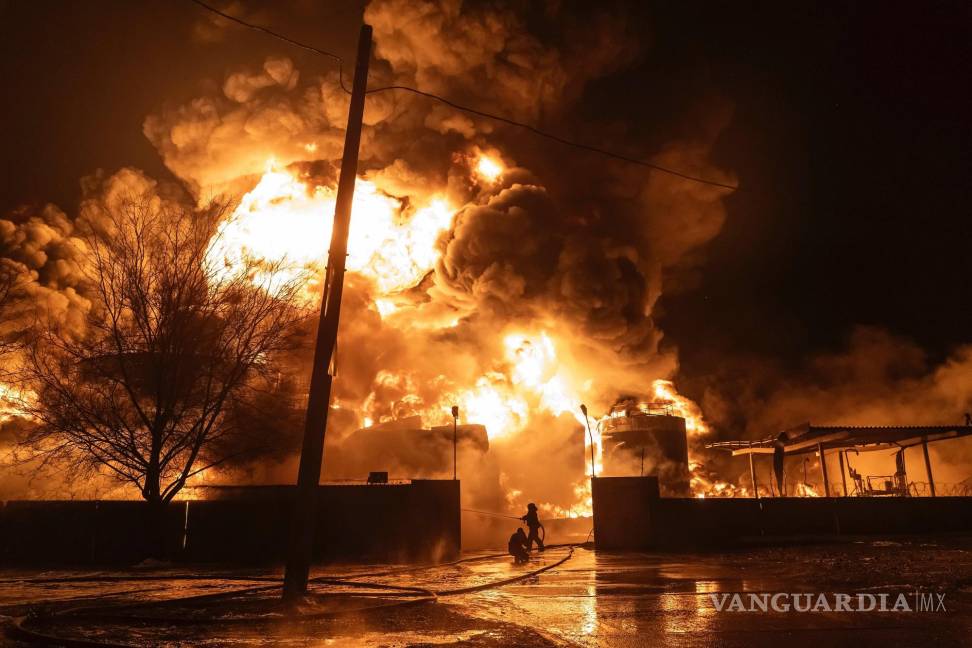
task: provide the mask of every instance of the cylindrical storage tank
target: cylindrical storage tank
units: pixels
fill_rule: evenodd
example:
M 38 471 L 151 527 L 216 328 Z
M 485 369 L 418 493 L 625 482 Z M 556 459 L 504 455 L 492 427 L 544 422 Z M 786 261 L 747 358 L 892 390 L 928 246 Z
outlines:
M 643 405 L 635 407 L 628 406 L 616 407 L 610 416 L 601 423 L 603 450 L 603 472 L 605 476 L 625 476 L 654 475 L 658 477 L 661 494 L 668 496 L 688 496 L 690 489 L 688 463 L 688 445 L 685 419 L 675 415 L 667 408 L 656 409 Z

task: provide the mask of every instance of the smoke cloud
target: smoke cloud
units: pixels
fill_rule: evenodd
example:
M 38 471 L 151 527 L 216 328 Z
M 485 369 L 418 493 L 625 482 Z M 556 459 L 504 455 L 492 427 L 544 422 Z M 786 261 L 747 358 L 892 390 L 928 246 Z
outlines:
M 74 226 L 71 220 L 53 204 L 36 209 L 22 207 L 0 220 L 0 260 L 6 273 L 20 288 L 9 307 L 5 309 L 3 326 L 6 331 L 28 328 L 36 319 L 49 318 L 76 329 L 82 326 L 83 316 L 90 304 L 84 295 L 82 285 L 83 245 L 74 235 Z
M 677 368 L 675 353 L 659 349 L 663 336 L 651 314 L 669 276 L 697 260 L 698 251 L 718 233 L 727 215 L 722 201 L 730 192 L 639 167 L 628 167 L 535 138 L 509 126 L 456 111 L 422 97 L 391 91 L 368 95 L 359 174 L 399 206 L 398 219 L 407 225 L 437 199 L 451 205 L 452 219 L 433 242 L 428 272 L 408 288 L 388 292 L 363 272 L 348 274 L 339 335 L 327 464 L 328 476 L 360 477 L 360 461 L 349 459 L 344 444 L 364 425 L 420 416 L 424 427 L 450 423 L 449 405 L 459 404 L 464 423 L 486 425 L 491 437 L 489 479 L 475 479 L 475 501 L 519 507 L 532 500 L 558 513 L 583 502 L 584 434 L 576 412 L 581 402 L 603 415 L 620 394 L 647 393 L 653 379 L 669 377 Z M 557 3 L 523 12 L 501 3 L 464 3 L 457 0 L 378 0 L 368 4 L 364 20 L 374 26 L 375 48 L 370 85 L 406 84 L 546 128 L 585 135 L 589 127 L 572 115 L 589 82 L 618 70 L 642 55 L 638 38 L 627 31 L 623 13 L 591 6 L 585 16 L 562 13 Z M 268 168 L 284 169 L 305 184 L 308 199 L 318 187 L 332 187 L 342 150 L 348 101 L 334 70 L 311 78 L 284 55 L 274 55 L 256 69 L 234 69 L 210 92 L 181 105 L 165 106 L 145 119 L 143 130 L 169 168 L 201 203 L 220 191 L 239 195 L 254 189 Z M 78 246 L 57 243 L 71 238 L 72 220 L 52 207 L 31 219 L 0 222 L 3 256 L 24 265 L 35 288 L 57 296 L 65 319 L 88 308 L 74 281 L 80 253 Z M 654 162 L 730 183 L 732 175 L 709 164 L 708 153 L 730 115 L 725 106 L 715 105 L 712 116 L 686 128 L 655 155 Z M 155 190 L 150 178 L 126 169 L 100 190 L 108 201 L 114 191 Z M 273 466 L 239 466 L 237 475 L 291 482 L 294 462 L 288 458 Z M 310 352 L 290 356 L 287 368 L 299 388 L 309 375 Z M 498 178 L 478 175 L 475 162 L 486 154 L 503 168 Z M 629 134 L 616 127 L 607 138 L 641 156 Z M 432 459 L 414 476 L 441 476 L 447 467 Z M 196 25 L 199 40 L 221 38 L 213 23 Z M 547 28 L 531 31 L 530 18 L 538 18 Z
M 703 390 L 702 405 L 710 422 L 726 438 L 766 438 L 786 429 L 808 422 L 818 425 L 945 425 L 962 423 L 966 412 L 972 411 L 972 346 L 960 346 L 941 362 L 933 362 L 919 345 L 880 328 L 860 326 L 852 332 L 844 349 L 811 357 L 800 368 L 789 368 L 764 359 L 738 358 L 728 361 L 707 380 Z M 967 438 L 934 443 L 929 446 L 937 471 L 936 480 L 955 483 L 966 481 L 971 477 L 972 443 Z M 887 474 L 890 461 L 886 452 L 859 455 L 873 474 Z M 909 476 L 920 481 L 924 479 L 920 451 L 909 451 Z

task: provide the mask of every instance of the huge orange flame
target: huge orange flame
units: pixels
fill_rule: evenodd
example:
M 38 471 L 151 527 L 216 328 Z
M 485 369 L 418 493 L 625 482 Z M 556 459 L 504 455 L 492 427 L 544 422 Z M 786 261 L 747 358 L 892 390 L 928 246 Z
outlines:
M 383 386 L 414 394 L 414 376 L 382 370 L 374 381 L 376 390 L 355 406 L 360 423 L 366 426 L 391 420 L 390 411 L 420 415 L 427 426 L 451 423 L 450 406 L 458 404 L 465 421 L 483 424 L 492 440 L 526 431 L 534 414 L 541 412 L 557 416 L 569 412 L 586 431 L 586 421 L 578 406 L 592 397 L 590 369 L 575 366 L 560 355 L 564 343 L 553 330 L 527 328 L 498 331 L 500 359 L 470 384 L 452 384 L 442 375 L 438 399 L 430 404 L 410 395 L 394 409 L 377 402 L 377 390 Z M 210 257 L 232 271 L 246 259 L 286 262 L 285 280 L 311 268 L 318 276 L 325 262 L 335 203 L 334 188 L 314 185 L 271 161 L 257 185 L 242 198 L 231 217 L 221 225 L 210 249 Z M 440 253 L 435 241 L 451 226 L 455 210 L 443 197 L 433 196 L 415 207 L 381 192 L 371 181 L 357 179 L 348 247 L 348 270 L 369 278 L 374 284 L 373 300 L 376 310 L 384 317 L 393 315 L 400 308 L 394 294 L 416 285 L 435 265 Z M 657 380 L 652 384 L 653 400 L 670 403 L 678 415 L 685 417 L 690 435 L 702 435 L 709 431 L 696 404 L 678 394 L 670 381 Z M 480 183 L 495 183 L 504 172 L 503 164 L 495 154 L 480 153 L 467 167 Z M 575 504 L 566 509 L 547 503 L 545 511 L 567 515 L 590 514 L 590 486 L 585 477 L 577 476 Z M 596 425 L 592 425 L 596 470 L 602 470 L 600 434 Z M 584 433 L 585 455 L 591 442 Z
M 210 248 L 210 258 L 224 264 L 228 272 L 238 269 L 245 259 L 286 262 L 287 268 L 276 280 L 288 280 L 309 267 L 320 269 L 325 263 L 333 222 L 336 194 L 332 187 L 310 186 L 291 172 L 270 162 L 266 171 L 256 186 L 242 198 L 231 217 L 221 225 Z M 409 214 L 404 214 L 400 201 L 379 191 L 373 183 L 359 178 L 356 183 L 353 205 L 353 217 L 349 236 L 347 269 L 371 278 L 380 293 L 387 294 L 414 286 L 433 266 L 438 257 L 435 242 L 440 233 L 449 227 L 454 211 L 443 198 L 435 197 Z

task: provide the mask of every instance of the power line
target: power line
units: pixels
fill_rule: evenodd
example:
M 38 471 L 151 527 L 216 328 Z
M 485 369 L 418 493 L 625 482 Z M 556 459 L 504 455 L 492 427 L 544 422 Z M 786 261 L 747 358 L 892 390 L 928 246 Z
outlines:
M 739 186 L 727 184 L 691 175 L 649 162 L 590 145 L 570 140 L 549 132 L 541 130 L 533 126 L 504 117 L 458 104 L 437 95 L 406 86 L 395 85 L 383 87 L 367 91 L 368 94 L 390 90 L 402 90 L 433 99 L 458 110 L 508 124 L 528 131 L 534 134 L 568 146 L 595 153 L 629 163 L 649 168 L 695 182 L 738 191 Z
M 343 76 L 343 58 L 337 54 L 297 41 L 277 32 L 262 26 L 242 20 L 242 19 L 226 13 L 200 0 L 189 0 L 193 3 L 214 14 L 248 28 L 258 31 L 287 43 L 296 47 L 301 48 L 316 54 L 331 58 L 337 62 L 339 66 L 339 81 L 342 88 L 348 95 L 352 92 L 345 86 Z
M 343 59 L 338 55 L 333 53 L 292 39 L 286 36 L 262 26 L 247 22 L 239 18 L 226 13 L 199 0 L 190 0 L 190 1 L 207 10 L 217 15 L 251 29 L 259 31 L 293 45 L 315 53 L 329 57 L 343 64 Z
M 537 128 L 531 125 L 499 115 L 462 105 L 438 95 L 405 85 L 391 85 L 368 90 L 365 94 L 372 94 L 389 91 L 404 91 L 437 101 L 454 109 L 516 127 L 563 145 L 594 153 L 628 163 L 648 168 L 694 182 L 732 190 L 740 189 L 739 185 L 732 185 L 688 174 L 650 162 L 572 140 Z M 195 4 L 215 14 L 248 28 L 256 30 L 294 46 L 336 60 L 339 65 L 339 82 L 342 89 L 350 95 L 350 91 L 345 85 L 343 77 L 343 58 L 336 54 L 293 39 L 270 29 L 251 23 L 223 12 L 199 0 L 189 0 Z

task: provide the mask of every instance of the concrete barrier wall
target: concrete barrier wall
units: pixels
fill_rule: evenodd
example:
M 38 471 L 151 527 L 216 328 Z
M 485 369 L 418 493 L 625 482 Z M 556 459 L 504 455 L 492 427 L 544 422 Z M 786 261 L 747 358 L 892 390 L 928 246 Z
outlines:
M 662 498 L 643 495 L 652 488 L 648 482 L 641 486 L 631 482 L 645 478 L 628 478 L 599 478 L 595 480 L 593 495 L 595 541 L 597 548 L 630 550 L 723 547 L 742 544 L 755 538 L 790 538 L 802 536 L 893 534 L 927 534 L 964 531 L 972 531 L 972 497 L 913 498 L 731 498 Z
M 630 537 L 646 538 L 651 536 L 655 524 L 651 502 L 659 500 L 659 485 L 656 477 L 613 477 L 593 479 L 592 492 L 594 507 L 594 517 L 593 521 L 595 542 L 598 548 L 611 549 L 623 549 L 628 547 Z
M 0 508 L 0 564 L 129 564 L 151 557 L 183 562 L 280 563 L 285 557 L 293 509 L 293 489 L 288 487 L 241 489 L 226 499 L 173 502 L 155 519 L 144 502 L 126 501 L 9 501 Z M 409 484 L 320 486 L 318 499 L 315 560 L 438 561 L 457 556 L 460 546 L 459 484 L 451 481 L 416 480 Z

